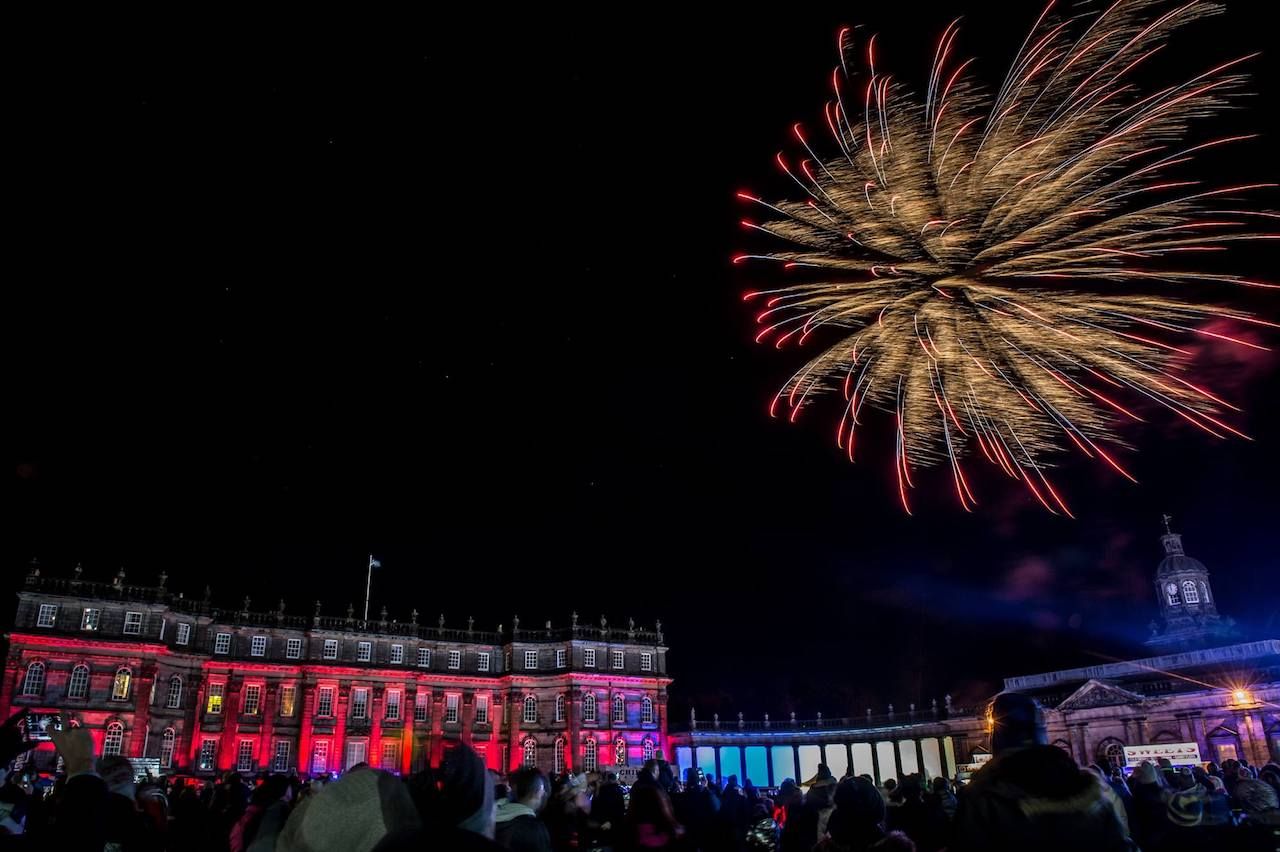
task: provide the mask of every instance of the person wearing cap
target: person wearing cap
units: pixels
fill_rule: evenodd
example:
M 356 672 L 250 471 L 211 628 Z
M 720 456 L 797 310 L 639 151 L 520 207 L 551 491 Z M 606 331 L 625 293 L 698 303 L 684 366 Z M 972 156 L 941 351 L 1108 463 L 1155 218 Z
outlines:
M 1129 852 L 1134 849 L 1121 802 L 1097 773 L 1081 769 L 1063 749 L 1048 745 L 1042 709 L 1033 698 L 1016 693 L 1001 693 L 991 705 L 993 759 L 975 773 L 969 785 L 960 791 L 953 833 L 952 852 L 1027 852 L 1052 852 L 1087 849 L 1091 852 Z

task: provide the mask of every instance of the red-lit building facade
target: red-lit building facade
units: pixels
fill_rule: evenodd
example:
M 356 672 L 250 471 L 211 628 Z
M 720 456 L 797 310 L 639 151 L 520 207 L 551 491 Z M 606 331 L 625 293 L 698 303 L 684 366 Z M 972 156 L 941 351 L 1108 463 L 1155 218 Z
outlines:
M 435 626 L 419 625 L 416 609 L 408 621 L 370 620 L 322 615 L 318 602 L 312 615 L 252 611 L 249 598 L 234 612 L 168 592 L 163 574 L 156 586 L 126 586 L 123 571 L 110 584 L 46 576 L 33 567 L 20 593 L 0 690 L 0 719 L 19 708 L 62 714 L 64 723 L 90 729 L 99 753 L 157 758 L 164 770 L 200 774 L 218 770 L 331 772 L 362 762 L 404 774 L 437 763 L 448 743 L 467 742 L 496 770 L 532 763 L 550 772 L 636 764 L 667 747 L 667 652 L 660 630 L 579 624 L 575 614 L 569 627 L 527 630 L 517 623 L 495 632 L 446 626 L 442 615 Z

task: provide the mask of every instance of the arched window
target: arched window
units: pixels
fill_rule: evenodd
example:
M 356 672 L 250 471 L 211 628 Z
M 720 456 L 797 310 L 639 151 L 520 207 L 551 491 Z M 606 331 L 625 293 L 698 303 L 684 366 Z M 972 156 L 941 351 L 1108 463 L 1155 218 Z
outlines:
M 555 706 L 555 721 L 560 722 L 564 721 L 565 717 L 566 700 L 563 694 L 556 695 Z
M 176 734 L 174 729 L 170 727 L 165 729 L 161 736 L 160 764 L 162 768 L 172 768 L 173 757 L 175 746 Z
M 124 727 L 123 723 L 117 721 L 113 721 L 107 725 L 103 743 L 102 756 L 120 755 L 122 751 Z
M 537 765 L 537 745 L 536 740 L 532 737 L 527 737 L 522 744 L 522 764 L 527 767 L 533 767 Z
M 614 724 L 624 724 L 626 721 L 626 714 L 625 701 L 622 695 L 618 694 L 613 697 L 613 708 L 612 719 Z
M 537 723 L 537 704 L 535 696 L 525 696 L 523 704 L 523 722 L 528 723 Z
M 642 743 L 642 757 L 645 762 L 654 759 L 654 744 L 653 740 L 649 738 L 645 738 Z
M 624 766 L 627 762 L 627 745 L 626 740 L 620 737 L 615 740 L 614 749 L 615 764 L 619 766 Z
M 596 723 L 596 695 L 589 693 L 584 696 L 583 703 L 583 718 L 585 722 Z
M 1195 582 L 1188 580 L 1182 583 L 1183 600 L 1189 604 L 1200 603 L 1200 597 Z
M 128 700 L 131 681 L 131 670 L 127 667 L 122 667 L 117 669 L 113 682 L 111 696 L 112 700 Z
M 650 724 L 654 722 L 653 707 L 653 701 L 647 696 L 642 699 L 641 710 L 641 722 L 644 724 Z
M 556 739 L 554 743 L 554 751 L 553 770 L 556 775 L 564 774 L 566 767 L 565 763 L 566 747 L 566 740 L 562 737 Z
M 1181 606 L 1181 598 L 1179 592 L 1178 586 L 1175 582 L 1170 582 L 1165 585 L 1165 590 L 1168 606 Z
M 68 682 L 67 691 L 67 698 L 85 698 L 88 692 L 89 678 L 90 671 L 88 666 L 82 664 L 74 667 L 71 672 Z
M 1103 749 L 1103 755 L 1105 759 L 1105 763 L 1108 768 L 1121 768 L 1125 766 L 1124 745 L 1117 741 L 1112 741 Z
M 594 738 L 588 737 L 584 743 L 583 760 L 583 770 L 587 772 L 595 772 L 597 769 L 597 743 Z
M 1211 603 L 1209 589 L 1206 583 L 1202 581 L 1200 584 L 1201 598 L 1206 603 Z
M 21 694 L 25 696 L 38 696 L 43 694 L 45 683 L 45 665 L 40 662 L 33 662 L 28 666 L 23 683 Z
M 168 691 L 166 699 L 166 707 L 171 709 L 180 707 L 182 694 L 182 681 L 181 677 L 175 674 L 170 678 Z

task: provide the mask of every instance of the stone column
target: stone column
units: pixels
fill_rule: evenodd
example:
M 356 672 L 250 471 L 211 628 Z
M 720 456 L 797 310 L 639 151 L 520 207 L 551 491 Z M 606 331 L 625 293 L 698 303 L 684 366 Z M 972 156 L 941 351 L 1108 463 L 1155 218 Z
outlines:
M 260 709 L 261 715 L 261 722 L 259 735 L 258 766 L 269 771 L 273 770 L 274 751 L 272 737 L 279 685 L 269 681 L 264 683 L 262 702 Z
M 304 775 L 310 773 L 313 745 L 314 718 L 316 699 L 316 688 L 314 684 L 307 683 L 301 685 L 301 698 L 299 711 L 301 715 L 298 743 L 298 752 L 296 756 L 298 772 Z
M 328 770 L 332 772 L 335 765 L 340 772 L 346 770 L 345 735 L 348 718 L 348 706 L 351 690 L 350 681 L 338 684 L 335 712 L 335 726 Z
M 667 738 L 668 734 L 667 723 L 667 711 L 668 693 L 664 690 L 660 690 L 657 694 L 655 700 L 655 708 L 658 727 L 658 741 L 657 746 L 668 760 L 674 761 L 675 753 L 667 754 L 668 748 Z
M 412 773 L 412 756 L 414 740 L 417 691 L 410 686 L 406 686 L 402 700 L 402 718 L 400 768 L 401 775 L 407 777 Z
M 883 785 L 884 778 L 881 766 L 877 741 L 873 740 L 870 742 L 875 782 L 878 785 Z
M 569 686 L 566 693 L 566 717 L 567 733 L 566 756 L 566 770 L 573 772 L 579 771 L 583 761 L 583 749 L 581 733 L 581 707 L 582 693 L 580 687 Z
M 917 737 L 913 739 L 916 760 L 917 772 L 922 779 L 927 782 L 928 778 L 923 759 L 922 743 L 921 738 Z
M 431 736 L 429 745 L 430 761 L 430 766 L 439 766 L 443 755 L 443 725 L 445 694 L 443 690 L 433 690 L 431 697 Z
M 461 742 L 469 746 L 472 746 L 475 710 L 475 691 L 468 691 L 463 693 L 461 700 L 460 716 L 461 722 Z
M 368 751 L 366 758 L 370 766 L 379 769 L 387 769 L 382 766 L 382 746 L 381 742 L 384 698 L 384 685 L 376 684 L 371 687 L 370 694 L 370 733 Z
M 0 685 L 0 718 L 7 719 L 10 715 L 13 693 L 20 679 L 25 677 L 25 670 L 21 665 L 21 652 L 11 649 L 6 664 L 5 671 L 6 675 Z
M 205 680 L 200 673 L 192 673 L 186 682 L 186 690 L 187 698 L 184 704 L 184 716 L 189 723 L 183 726 L 181 741 L 175 746 L 175 768 L 188 768 L 193 770 L 199 748 L 201 727 L 205 708 L 206 695 Z M 180 760 L 186 755 L 186 766 L 181 765 Z
M 134 690 L 134 718 L 130 733 L 131 739 L 128 750 L 131 757 L 146 757 L 145 750 L 147 744 L 150 719 L 150 706 L 152 687 L 155 676 L 155 667 L 151 665 L 139 666 L 139 676 L 131 685 Z
M 522 762 L 522 752 L 520 744 L 521 726 L 523 715 L 522 695 L 518 691 L 513 691 L 508 694 L 504 703 L 506 715 L 508 722 L 508 741 L 509 745 L 508 758 L 508 765 L 503 771 L 509 772 L 519 767 Z
M 225 687 L 223 703 L 222 724 L 217 762 L 219 769 L 230 769 L 235 766 L 236 756 L 235 735 L 238 724 L 238 719 L 243 681 L 239 678 L 229 678 Z

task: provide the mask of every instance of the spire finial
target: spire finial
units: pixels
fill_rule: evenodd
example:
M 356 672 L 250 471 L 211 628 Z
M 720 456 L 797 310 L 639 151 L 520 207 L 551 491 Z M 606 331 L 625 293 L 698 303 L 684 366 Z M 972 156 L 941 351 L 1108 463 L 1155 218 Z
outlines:
M 1166 534 L 1172 534 L 1171 523 L 1172 519 L 1173 519 L 1171 515 L 1165 512 L 1162 516 L 1162 520 L 1165 526 Z

